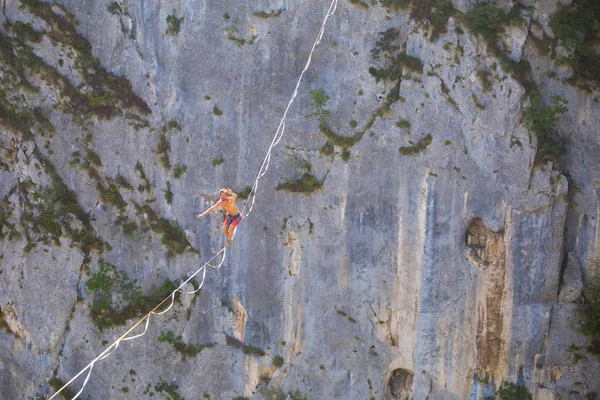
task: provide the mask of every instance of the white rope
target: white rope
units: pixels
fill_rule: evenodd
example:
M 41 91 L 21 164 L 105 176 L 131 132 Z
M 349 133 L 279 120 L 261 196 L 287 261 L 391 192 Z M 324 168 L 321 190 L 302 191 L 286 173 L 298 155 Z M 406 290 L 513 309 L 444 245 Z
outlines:
M 123 341 L 133 340 L 142 336 L 147 332 L 151 314 L 159 315 L 169 310 L 173 304 L 175 294 L 181 291 L 181 288 L 197 275 L 200 271 L 205 270 L 206 266 L 221 254 L 224 255 L 219 263 L 219 267 L 223 264 L 226 253 L 226 248 L 224 247 L 201 267 L 197 270 L 175 290 L 142 318 L 124 334 L 110 345 L 98 356 L 93 360 L 69 381 L 66 383 L 47 400 L 51 400 L 54 398 L 86 371 L 88 371 L 87 375 L 80 390 L 71 400 L 77 399 L 89 381 L 92 369 L 96 362 L 101 361 L 107 358 L 118 348 L 120 343 Z M 134 336 L 128 337 L 130 333 L 145 321 L 145 327 L 142 333 Z M 167 310 L 160 312 L 156 312 L 167 300 L 171 299 L 172 301 Z M 204 277 L 202 283 L 195 292 L 197 292 L 201 288 L 204 283 Z
M 305 65 L 297 81 L 295 88 L 284 112 L 276 132 L 269 147 L 258 174 L 253 184 L 251 194 L 252 198 L 249 210 L 244 214 L 248 201 L 244 206 L 241 213 L 244 219 L 251 213 L 255 203 L 259 180 L 266 174 L 269 166 L 273 148 L 281 141 L 285 130 L 285 123 L 288 112 L 298 93 L 299 87 L 305 73 L 308 69 L 311 63 L 313 54 L 316 47 L 322 39 L 327 21 L 336 11 L 338 0 L 332 0 L 329 8 L 316 39 L 313 44 Z
M 114 342 L 76 375 L 49 398 L 48 400 L 53 399 L 87 370 L 89 370 L 81 388 L 71 400 L 75 400 L 83 391 L 89 380 L 93 368 L 96 362 L 103 360 L 110 356 L 118 347 L 121 342 L 136 339 L 144 335 L 147 331 L 151 315 L 160 315 L 165 313 L 171 309 L 175 300 L 175 295 L 179 292 L 186 294 L 195 294 L 202 288 L 205 282 L 206 272 L 206 267 L 209 266 L 215 269 L 219 269 L 222 265 L 226 255 L 227 247 L 225 246 L 209 260 L 205 263 L 176 289 L 152 310 L 142 318 L 124 334 Z M 316 39 L 313 44 L 306 63 L 298 79 L 294 90 L 285 110 L 276 132 L 272 140 L 252 188 L 251 193 L 252 198 L 251 205 L 247 213 L 244 214 L 248 201 L 244 206 L 241 213 L 244 218 L 250 214 L 253 208 L 255 203 L 259 180 L 265 175 L 269 167 L 273 148 L 281 141 L 285 130 L 285 123 L 289 109 L 297 96 L 299 87 L 302 79 L 305 73 L 309 68 L 315 48 L 320 42 L 323 36 L 326 24 L 329 17 L 333 15 L 337 7 L 338 0 L 332 0 L 329 8 Z M 202 281 L 196 290 L 189 292 L 185 292 L 181 289 L 201 272 L 202 270 Z M 143 332 L 134 336 L 129 337 L 127 336 L 145 320 L 145 327 Z M 170 306 L 166 310 L 159 312 L 155 311 L 171 298 Z M 210 263 L 222 253 L 223 255 L 219 264 L 215 266 Z M 236 225 L 232 237 L 232 241 L 235 236 L 237 231 Z

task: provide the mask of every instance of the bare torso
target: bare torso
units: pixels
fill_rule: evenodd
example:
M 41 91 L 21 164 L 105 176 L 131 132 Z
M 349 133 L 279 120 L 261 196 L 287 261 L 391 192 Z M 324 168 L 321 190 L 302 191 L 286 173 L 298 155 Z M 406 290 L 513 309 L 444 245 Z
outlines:
M 220 200 L 217 204 L 225 210 L 228 214 L 232 215 L 236 215 L 240 212 L 239 211 L 235 203 L 235 200 L 231 197 L 229 197 L 225 200 Z

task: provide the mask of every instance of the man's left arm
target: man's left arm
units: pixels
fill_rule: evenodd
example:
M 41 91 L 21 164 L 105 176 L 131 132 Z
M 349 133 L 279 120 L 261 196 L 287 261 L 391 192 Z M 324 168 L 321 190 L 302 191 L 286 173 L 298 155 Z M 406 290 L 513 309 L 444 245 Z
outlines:
M 231 196 L 234 201 L 238 198 L 238 195 L 233 192 L 231 188 L 227 188 L 227 192 L 229 196 Z

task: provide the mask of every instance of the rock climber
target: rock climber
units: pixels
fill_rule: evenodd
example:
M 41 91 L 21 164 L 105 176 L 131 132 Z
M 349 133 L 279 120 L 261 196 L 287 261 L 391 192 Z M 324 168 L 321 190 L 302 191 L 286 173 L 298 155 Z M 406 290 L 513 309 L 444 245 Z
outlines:
M 242 219 L 242 217 L 237 207 L 235 202 L 238 197 L 230 188 L 219 190 L 219 195 L 220 199 L 212 206 L 204 212 L 197 216 L 197 219 L 201 219 L 206 215 L 219 208 L 223 208 L 226 212 L 226 217 L 223 224 L 223 232 L 227 238 L 226 248 L 230 246 L 235 228 Z

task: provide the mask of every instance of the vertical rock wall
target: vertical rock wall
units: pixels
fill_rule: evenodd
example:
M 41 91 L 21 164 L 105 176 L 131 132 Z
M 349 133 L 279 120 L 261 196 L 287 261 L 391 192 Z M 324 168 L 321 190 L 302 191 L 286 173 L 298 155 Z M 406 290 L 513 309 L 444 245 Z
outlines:
M 526 386 L 536 399 L 580 398 L 600 390 L 596 379 L 598 356 L 585 351 L 590 341 L 577 331 L 578 291 L 590 277 L 589 261 L 598 250 L 597 220 L 600 216 L 597 95 L 550 76 L 549 71 L 568 79 L 569 68 L 557 66 L 536 47 L 535 36 L 552 35 L 549 19 L 557 2 L 529 2 L 517 23 L 507 26 L 502 36 L 510 59 L 530 62 L 529 80 L 502 66 L 502 58 L 456 14 L 445 22 L 445 33 L 412 18 L 408 10 L 393 11 L 376 2 L 339 2 L 288 117 L 285 134 L 257 191 L 254 213 L 244 219 L 221 269 L 208 268 L 205 285 L 196 297 L 182 294 L 168 314 L 153 316 L 146 336 L 125 344 L 95 367 L 83 396 L 95 399 L 168 397 L 201 398 L 419 399 L 485 399 L 505 381 Z M 311 1 L 241 2 L 151 1 L 131 2 L 62 1 L 53 6 L 29 0 L 2 1 L 2 108 L 0 188 L 0 377 L 3 399 L 48 397 L 133 324 L 148 305 L 156 303 L 224 245 L 218 213 L 197 222 L 195 216 L 215 202 L 218 189 L 228 185 L 241 194 L 255 177 L 329 4 Z M 522 115 L 530 100 L 530 83 L 543 84 L 543 96 L 563 95 L 570 110 L 560 118 L 558 129 L 569 141 L 563 164 L 536 163 L 537 138 L 526 129 Z M 329 97 L 324 120 L 305 117 L 315 112 L 308 90 L 322 88 Z M 283 182 L 301 187 L 303 175 L 321 183 L 306 193 L 275 189 Z M 468 14 L 476 4 L 455 0 L 454 8 Z M 42 33 L 40 42 L 19 21 Z M 580 189 L 573 200 L 569 179 Z M 515 4 L 509 1 L 496 4 L 509 11 Z M 69 389 L 77 393 L 81 380 Z

